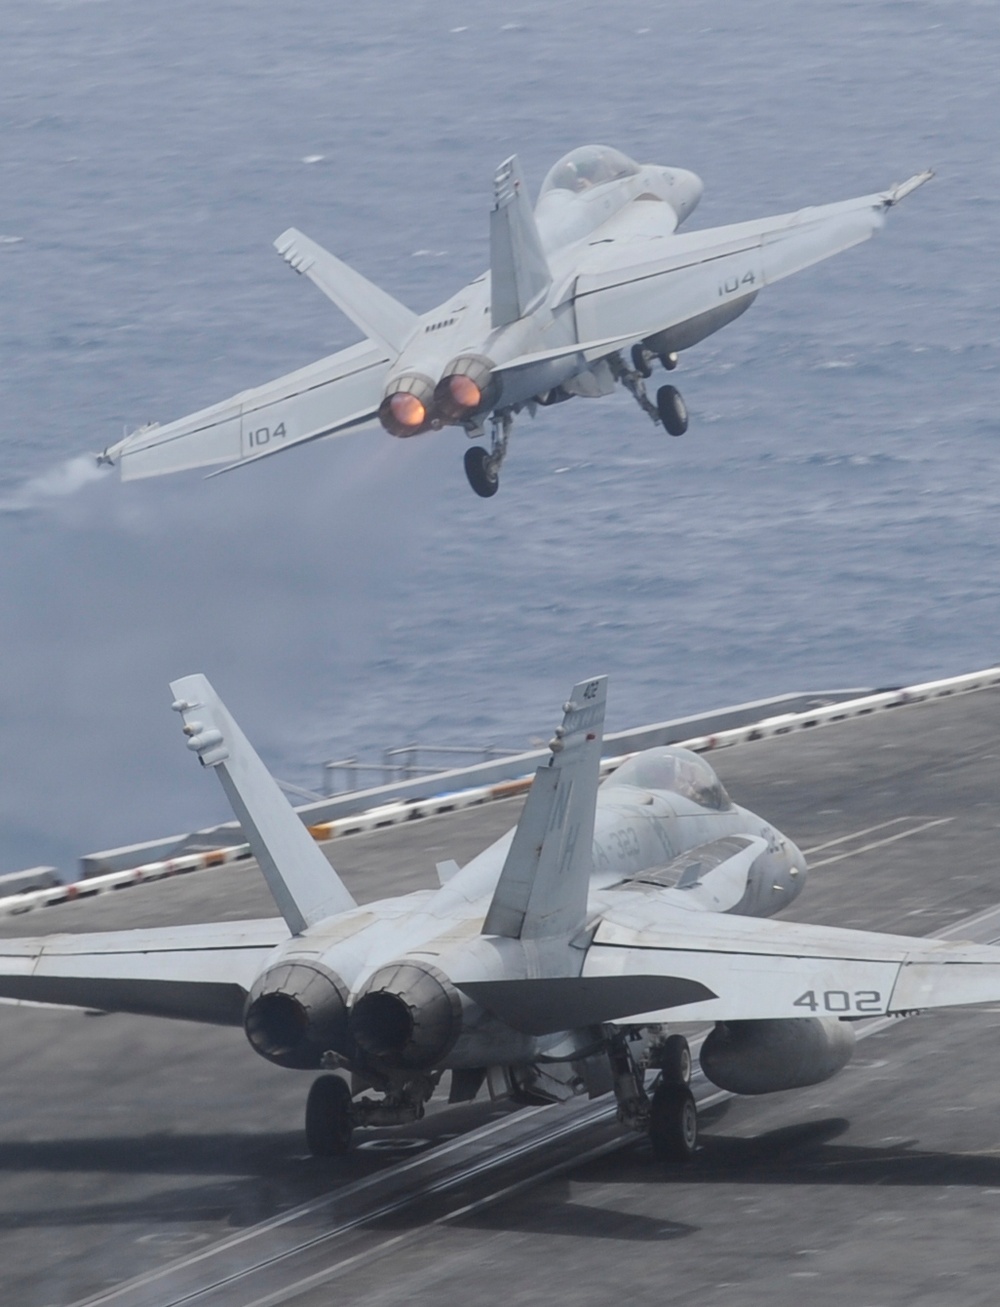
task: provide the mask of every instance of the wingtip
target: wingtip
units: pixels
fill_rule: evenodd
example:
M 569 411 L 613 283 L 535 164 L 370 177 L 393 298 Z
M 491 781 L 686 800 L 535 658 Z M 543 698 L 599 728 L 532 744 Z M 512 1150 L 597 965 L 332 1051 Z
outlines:
M 935 173 L 933 169 L 926 169 L 903 182 L 893 186 L 884 194 L 885 202 L 890 207 L 894 206 L 934 177 Z

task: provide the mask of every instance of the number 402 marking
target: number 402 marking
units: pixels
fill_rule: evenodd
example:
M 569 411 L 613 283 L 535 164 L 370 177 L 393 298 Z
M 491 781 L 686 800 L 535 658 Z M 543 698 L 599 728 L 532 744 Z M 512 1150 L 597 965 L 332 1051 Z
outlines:
M 815 991 L 809 990 L 796 999 L 792 1005 L 806 1008 L 814 1012 L 821 1009 L 833 1014 L 845 1013 L 854 1011 L 864 1013 L 876 1013 L 881 1011 L 882 1001 L 880 992 L 871 990 L 849 992 L 841 990 L 825 991 L 817 996 Z

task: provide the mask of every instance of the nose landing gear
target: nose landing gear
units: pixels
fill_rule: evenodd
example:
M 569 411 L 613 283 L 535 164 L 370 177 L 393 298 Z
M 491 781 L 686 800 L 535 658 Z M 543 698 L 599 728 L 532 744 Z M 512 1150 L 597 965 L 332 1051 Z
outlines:
M 491 447 L 489 451 L 481 446 L 473 446 L 466 451 L 464 458 L 465 472 L 471 488 L 479 497 L 488 498 L 496 494 L 499 487 L 499 472 L 507 452 L 508 440 L 513 420 L 511 411 L 507 410 L 492 416 Z

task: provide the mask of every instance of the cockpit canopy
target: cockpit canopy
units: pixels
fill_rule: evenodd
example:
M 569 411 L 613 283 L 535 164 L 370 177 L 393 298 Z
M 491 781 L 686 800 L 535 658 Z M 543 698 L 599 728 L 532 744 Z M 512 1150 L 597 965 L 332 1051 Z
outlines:
M 561 190 L 578 193 L 609 182 L 636 175 L 640 167 L 631 159 L 613 147 L 598 145 L 589 145 L 575 149 L 558 161 L 546 175 L 539 194 L 540 198 L 550 191 Z
M 710 765 L 697 755 L 685 749 L 666 746 L 638 753 L 619 767 L 606 782 L 610 786 L 625 785 L 647 790 L 663 790 L 673 792 L 707 809 L 721 811 L 732 808 L 731 800 Z

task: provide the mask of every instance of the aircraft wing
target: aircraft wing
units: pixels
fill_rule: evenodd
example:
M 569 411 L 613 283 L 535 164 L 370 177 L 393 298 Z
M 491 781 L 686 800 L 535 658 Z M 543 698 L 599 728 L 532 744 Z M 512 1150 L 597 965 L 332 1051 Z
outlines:
M 0 940 L 0 1001 L 39 1003 L 171 1017 L 224 1025 L 240 1025 L 248 991 L 274 948 L 290 936 L 281 918 L 265 920 L 88 934 L 64 934 L 35 938 Z
M 866 240 L 883 225 L 886 211 L 934 175 L 928 171 L 884 192 L 753 221 L 633 243 L 594 245 L 576 281 L 575 296 L 578 339 L 588 341 L 617 336 L 643 338 L 693 320 L 702 320 L 714 313 L 730 321 L 741 301 L 744 308 L 762 288 Z
M 990 1002 L 1000 1000 L 1000 948 L 728 915 L 655 909 L 643 895 L 639 903 L 608 913 L 597 928 L 580 976 L 458 983 L 469 996 L 519 1029 L 536 1034 L 607 1022 L 646 1024 L 657 1022 L 789 1019 L 816 1016 L 868 1017 L 931 1008 Z
M 387 373 L 395 358 L 391 350 L 367 340 L 271 382 L 166 425 L 146 427 L 105 450 L 99 461 L 120 463 L 122 480 L 133 480 L 217 464 L 235 467 L 322 437 L 349 433 L 374 418 L 381 401 Z

